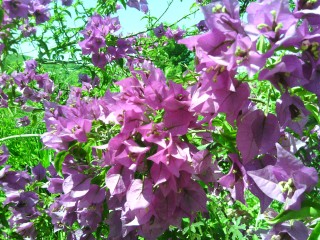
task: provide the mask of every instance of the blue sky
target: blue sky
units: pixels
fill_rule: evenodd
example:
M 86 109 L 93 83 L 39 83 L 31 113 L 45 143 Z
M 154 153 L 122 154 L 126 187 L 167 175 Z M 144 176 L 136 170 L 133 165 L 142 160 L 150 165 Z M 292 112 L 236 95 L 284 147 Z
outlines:
M 141 12 L 133 8 L 127 7 L 127 9 L 120 9 L 115 16 L 118 15 L 122 27 L 121 30 L 124 35 L 132 33 L 136 33 L 144 30 L 147 23 L 147 19 L 142 19 L 145 15 Z M 190 8 L 195 1 L 196 0 L 173 0 L 173 1 L 168 10 L 161 19 L 158 23 L 166 22 L 170 24 L 175 22 L 184 16 L 191 12 Z M 161 16 L 167 7 L 171 0 L 148 0 L 150 13 L 152 17 L 153 16 L 157 17 Z M 202 13 L 200 11 L 195 14 L 188 17 L 189 18 L 178 23 L 178 26 L 185 28 L 191 27 L 198 23 L 199 21 L 203 19 Z M 36 54 L 37 52 L 32 45 L 28 44 L 22 44 L 20 48 L 21 53 L 23 53 L 32 57 L 37 57 Z M 87 8 L 96 6 L 96 0 L 83 0 L 84 4 Z M 77 25 L 71 18 L 68 23 L 69 27 L 73 27 Z M 72 15 L 75 13 L 71 11 Z
M 120 22 L 125 32 L 136 32 L 144 30 L 147 21 L 146 19 L 142 20 L 140 19 L 145 15 L 137 10 L 132 8 L 128 8 L 125 10 L 123 9 L 118 11 L 119 15 Z M 190 13 L 190 8 L 195 1 L 196 0 L 183 0 L 182 2 L 179 0 L 174 0 L 169 9 L 161 19 L 158 23 L 164 22 L 173 23 L 189 13 Z M 170 0 L 148 0 L 149 8 L 151 16 L 160 17 L 167 7 Z M 178 24 L 181 27 L 189 27 L 198 23 L 202 19 L 203 19 L 202 15 L 199 11 L 197 14 L 191 16 L 186 20 L 183 21 Z

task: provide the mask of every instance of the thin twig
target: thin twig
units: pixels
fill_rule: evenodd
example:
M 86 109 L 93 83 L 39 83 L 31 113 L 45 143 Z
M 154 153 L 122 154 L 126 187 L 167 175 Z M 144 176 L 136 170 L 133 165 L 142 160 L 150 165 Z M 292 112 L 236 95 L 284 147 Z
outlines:
M 81 65 L 83 64 L 79 61 L 81 60 L 75 60 L 77 61 L 71 60 L 73 61 L 56 60 L 52 60 L 40 58 L 41 59 L 36 59 L 37 62 L 41 62 L 43 64 L 58 64 L 56 63 L 61 64 L 76 64 Z
M 154 28 L 157 22 L 161 21 L 160 20 L 165 14 L 169 9 L 173 2 L 173 0 L 170 1 L 172 2 L 170 2 L 165 10 L 157 20 L 152 24 L 152 28 Z
M 32 137 L 42 137 L 42 134 L 22 134 L 20 135 L 14 135 L 10 136 L 0 139 L 0 142 L 5 141 L 11 139 L 17 138 Z
M 181 21 L 186 18 L 194 14 L 200 10 L 198 9 L 184 16 L 172 24 L 168 26 L 170 27 L 173 26 Z
M 256 98 L 252 98 L 251 97 L 247 98 L 252 101 L 261 103 L 266 104 L 266 102 L 262 100 Z
M 167 27 L 171 27 L 175 25 L 186 18 L 199 11 L 199 9 L 196 10 L 188 14 L 177 20 L 177 21 Z M 154 29 L 155 28 L 149 28 L 144 31 L 139 32 L 131 35 L 129 35 L 125 37 L 122 38 L 124 39 L 129 38 L 137 36 L 141 34 L 143 34 Z

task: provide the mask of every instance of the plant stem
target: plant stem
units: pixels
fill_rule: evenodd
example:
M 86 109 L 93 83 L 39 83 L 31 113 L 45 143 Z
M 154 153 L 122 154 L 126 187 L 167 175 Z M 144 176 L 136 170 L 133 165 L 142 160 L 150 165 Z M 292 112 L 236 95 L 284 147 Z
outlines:
M 265 115 L 267 116 L 269 111 L 269 107 L 271 95 L 271 91 L 269 88 L 268 93 L 268 97 L 266 109 L 265 111 Z
M 11 139 L 17 138 L 32 137 L 40 137 L 43 135 L 41 134 L 22 134 L 18 135 L 14 135 L 10 136 L 0 139 L 0 142 L 5 141 Z

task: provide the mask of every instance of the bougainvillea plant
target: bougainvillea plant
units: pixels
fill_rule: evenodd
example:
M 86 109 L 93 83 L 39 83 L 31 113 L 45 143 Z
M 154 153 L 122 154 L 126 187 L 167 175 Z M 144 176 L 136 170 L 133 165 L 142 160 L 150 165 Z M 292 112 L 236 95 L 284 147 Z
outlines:
M 8 136 L 0 139 L 0 184 L 3 198 L 1 212 L 5 220 L 0 226 L 11 228 L 13 232 L 3 231 L 5 237 L 19 236 L 34 239 L 50 236 L 63 239 L 155 239 L 167 236 L 174 226 L 182 229 L 186 220 L 191 224 L 200 216 L 207 219 L 221 207 L 211 208 L 214 201 L 228 200 L 235 205 L 237 200 L 245 206 L 255 197 L 258 201 L 260 217 L 264 214 L 267 227 L 259 229 L 257 222 L 253 232 L 234 230 L 231 235 L 226 231 L 223 239 L 244 237 L 259 239 L 310 239 L 320 233 L 317 220 L 320 216 L 318 178 L 319 166 L 320 28 L 320 1 L 271 0 L 251 2 L 242 14 L 237 0 L 207 1 L 196 1 L 193 7 L 203 10 L 204 18 L 191 31 L 154 20 L 149 16 L 150 26 L 146 32 L 123 36 L 119 19 L 110 14 L 128 6 L 147 13 L 148 1 L 98 1 L 97 9 L 86 10 L 81 1 L 3 0 L 0 23 L 0 51 L 2 58 L 0 81 L 0 107 L 8 109 L 14 106 L 25 112 L 26 116 L 16 119 L 16 126 L 21 128 L 33 124 L 28 115 L 43 111 L 44 132 L 29 137 L 40 136 L 43 149 L 51 149 L 52 159 L 45 167 L 40 163 L 25 169 L 16 169 L 9 165 L 11 148 L 4 143 L 9 139 L 28 136 Z M 27 60 L 24 68 L 12 69 L 6 67 L 5 60 L 14 47 L 22 39 L 32 39 L 38 42 L 42 56 L 55 57 L 61 49 L 67 49 L 86 70 L 80 76 L 77 85 L 60 90 L 59 76 L 52 77 L 42 66 L 49 59 Z M 69 6 L 74 6 L 77 14 L 79 5 L 86 11 L 86 22 L 72 38 L 63 28 Z M 44 40 L 44 32 L 53 27 L 56 20 L 68 40 L 63 42 L 55 31 L 49 37 L 62 44 L 50 50 Z M 179 64 L 180 75 L 171 80 L 166 64 Z M 171 46 L 184 49 L 179 53 L 169 54 Z M 167 53 L 168 63 L 161 62 L 163 52 Z M 183 51 L 187 59 L 176 59 Z M 199 239 L 211 238 L 203 232 Z M 243 230 L 241 224 L 233 224 Z

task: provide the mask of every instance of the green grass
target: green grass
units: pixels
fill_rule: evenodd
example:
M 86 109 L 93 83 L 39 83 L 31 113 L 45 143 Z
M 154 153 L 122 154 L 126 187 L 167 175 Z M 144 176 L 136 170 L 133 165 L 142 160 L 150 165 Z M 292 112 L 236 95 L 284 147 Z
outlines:
M 41 137 L 20 137 L 17 135 L 34 134 L 41 134 L 47 131 L 46 130 L 43 120 L 43 113 L 28 113 L 21 110 L 19 106 L 14 107 L 10 107 L 6 109 L 0 107 L 0 139 L 2 139 L 11 136 L 17 136 L 17 137 L 2 141 L 0 140 L 0 145 L 5 144 L 8 148 L 10 152 L 10 157 L 7 164 L 11 165 L 13 169 L 22 170 L 36 165 L 40 163 L 46 167 L 50 164 L 53 154 L 53 150 L 45 150 L 40 138 Z M 78 74 L 87 72 L 81 66 L 73 63 L 59 64 L 49 63 L 51 64 L 44 64 L 37 69 L 38 73 L 48 73 L 50 78 L 54 81 L 57 90 L 68 90 L 72 86 L 76 85 L 78 81 Z M 4 63 L 4 71 L 9 74 L 15 71 L 20 72 L 24 71 L 24 61 L 31 59 L 30 57 L 17 54 L 13 54 L 6 56 Z M 28 115 L 32 123 L 26 127 L 16 127 L 16 119 L 20 118 Z
M 7 164 L 12 166 L 12 168 L 17 169 L 25 169 L 36 165 L 41 163 L 45 166 L 49 166 L 50 160 L 52 154 L 50 150 L 43 150 L 43 145 L 39 137 L 22 137 L 18 135 L 33 134 L 41 134 L 45 132 L 45 126 L 42 120 L 42 114 L 40 113 L 33 114 L 24 112 L 18 108 L 9 108 L 5 109 L 1 108 L 0 111 L 0 140 L 7 137 L 12 136 L 16 136 L 16 137 L 4 141 L 0 141 L 0 145 L 5 144 L 8 148 L 10 152 L 10 157 Z M 31 125 L 24 127 L 16 127 L 16 119 L 26 116 L 27 114 L 31 120 Z
M 60 62 L 54 63 L 49 63 L 41 64 L 41 68 L 38 67 L 39 73 L 48 73 L 50 77 L 57 85 L 61 85 L 61 83 L 68 85 L 75 85 L 78 81 L 78 75 L 86 73 L 90 76 L 90 72 L 80 64 L 64 62 L 58 63 Z M 19 72 L 24 70 L 24 61 L 32 59 L 31 57 L 23 55 L 15 54 L 9 54 L 4 60 L 4 70 L 8 73 L 15 71 Z

